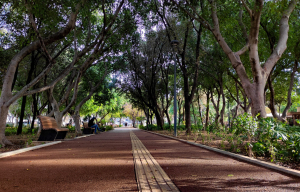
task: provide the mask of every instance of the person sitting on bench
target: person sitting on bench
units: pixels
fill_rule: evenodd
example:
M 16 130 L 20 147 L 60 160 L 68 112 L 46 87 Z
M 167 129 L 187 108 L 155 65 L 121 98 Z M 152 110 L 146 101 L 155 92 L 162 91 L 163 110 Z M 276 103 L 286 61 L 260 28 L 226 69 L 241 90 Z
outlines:
M 89 127 L 94 128 L 95 128 L 95 133 L 96 135 L 96 131 L 99 130 L 101 132 L 103 132 L 99 127 L 98 125 L 94 123 L 94 120 L 97 118 L 93 117 L 89 120 L 88 125 Z

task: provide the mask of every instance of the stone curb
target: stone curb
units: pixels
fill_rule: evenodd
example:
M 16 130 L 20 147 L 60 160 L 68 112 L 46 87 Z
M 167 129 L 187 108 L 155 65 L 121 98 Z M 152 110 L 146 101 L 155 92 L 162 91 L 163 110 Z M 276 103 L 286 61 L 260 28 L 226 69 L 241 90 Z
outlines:
M 13 151 L 9 152 L 5 152 L 1 154 L 0 153 L 0 158 L 2 158 L 18 154 L 29 151 L 45 147 L 57 144 L 63 142 L 61 141 L 54 141 L 56 142 L 46 143 L 48 144 L 43 144 L 36 146 L 26 148 L 20 149 Z
M 76 139 L 85 138 L 86 137 L 93 136 L 95 134 L 88 134 L 90 135 L 85 135 L 73 138 Z
M 26 148 L 20 149 L 14 151 L 6 152 L 0 154 L 0 159 L 6 157 L 11 156 L 22 153 L 29 151 L 38 149 L 53 145 L 60 143 L 62 143 L 62 141 L 56 141 L 48 143 Z M 88 137 L 93 135 L 95 134 L 89 134 L 91 135 L 86 135 L 78 137 L 76 137 L 73 139 L 71 140 L 78 139 Z M 67 141 L 71 141 L 69 140 L 64 140 Z
M 181 139 L 174 137 L 169 136 L 149 131 L 143 130 L 143 131 L 161 136 L 176 140 L 181 141 L 181 142 L 207 149 L 218 153 L 238 159 L 244 161 L 261 166 L 267 168 L 282 172 L 288 174 L 295 176 L 300 177 L 300 171 L 299 171 L 281 166 L 277 165 L 267 162 L 261 161 L 256 159 L 241 155 L 229 152 L 215 148 L 200 144 L 199 144 Z

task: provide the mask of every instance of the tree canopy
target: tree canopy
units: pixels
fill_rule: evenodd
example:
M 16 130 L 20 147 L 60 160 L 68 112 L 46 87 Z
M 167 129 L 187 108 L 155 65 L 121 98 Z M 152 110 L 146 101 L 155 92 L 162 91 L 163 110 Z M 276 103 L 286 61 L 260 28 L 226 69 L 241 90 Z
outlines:
M 162 1 L 158 0 L 144 1 L 133 0 L 101 1 L 96 0 L 56 1 L 11 1 L 5 0 L 0 3 L 0 20 L 0 118 L 6 119 L 9 111 L 22 119 L 27 115 L 33 122 L 37 115 L 53 116 L 60 126 L 65 115 L 72 116 L 76 125 L 76 131 L 80 133 L 80 120 L 85 116 L 95 115 L 101 119 L 109 118 L 121 118 L 125 115 L 135 120 L 141 121 L 145 115 L 146 125 L 155 124 L 162 129 L 173 126 L 174 118 L 174 96 L 176 91 L 176 105 L 178 109 L 178 116 L 175 120 L 187 130 L 187 134 L 191 134 L 192 125 L 200 125 L 206 127 L 212 124 L 223 127 L 229 124 L 230 117 L 235 118 L 243 112 L 250 113 L 255 117 L 265 118 L 269 109 L 273 117 L 281 121 L 287 121 L 288 112 L 297 110 L 299 103 L 299 50 L 300 37 L 299 4 L 298 0 L 280 1 L 249 0 L 233 1 L 213 0 L 209 1 L 179 0 Z M 0 145 L 4 146 L 11 143 L 5 137 L 5 121 L 0 123 Z M 178 47 L 172 47 L 171 40 L 179 41 Z

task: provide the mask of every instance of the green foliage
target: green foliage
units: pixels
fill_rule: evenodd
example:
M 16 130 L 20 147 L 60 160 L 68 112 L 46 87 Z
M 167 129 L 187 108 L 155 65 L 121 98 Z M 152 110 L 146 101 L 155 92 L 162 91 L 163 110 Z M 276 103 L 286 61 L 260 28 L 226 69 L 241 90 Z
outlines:
M 253 151 L 254 151 L 256 156 L 265 156 L 267 154 L 268 150 L 266 146 L 262 143 L 261 142 L 257 142 L 253 144 Z
M 30 138 L 27 140 L 27 144 L 30 145 L 32 144 L 32 138 Z
M 248 143 L 249 147 L 253 146 L 252 150 L 256 156 L 261 156 L 270 157 L 271 161 L 279 160 L 285 162 L 300 162 L 300 127 L 292 127 L 286 124 L 276 120 L 272 118 L 264 118 L 257 120 L 245 114 L 236 118 L 234 121 L 231 132 L 235 135 L 241 138 L 245 141 L 250 137 L 256 141 L 252 144 L 251 142 Z
M 68 128 L 70 133 L 75 133 L 75 126 L 69 126 Z
M 250 137 L 254 136 L 255 132 L 256 131 L 258 127 L 257 118 L 253 118 L 253 117 L 246 113 L 245 113 L 241 115 L 234 119 L 233 124 L 231 128 L 231 132 L 236 135 L 239 135 L 252 136 Z
M 158 126 L 150 124 L 149 126 L 148 124 L 148 130 L 151 131 L 161 130 Z M 147 126 L 139 125 L 139 129 L 147 130 Z
M 5 134 L 6 136 L 15 135 L 17 134 L 17 128 L 6 128 L 5 130 Z
M 105 131 L 113 130 L 114 129 L 112 125 L 108 125 L 108 127 L 107 125 Z
M 17 127 L 14 127 L 10 128 L 6 128 L 5 130 L 5 134 L 6 136 L 15 135 L 17 134 Z M 37 133 L 38 132 L 38 128 L 33 129 L 31 133 L 30 130 L 30 128 L 23 128 L 22 130 L 22 134 L 33 134 L 33 135 Z
M 207 132 L 214 132 L 215 129 L 216 131 L 217 127 L 215 123 L 211 124 L 209 124 L 206 129 Z
M 203 125 L 191 125 L 191 129 L 192 131 L 195 130 L 203 130 Z

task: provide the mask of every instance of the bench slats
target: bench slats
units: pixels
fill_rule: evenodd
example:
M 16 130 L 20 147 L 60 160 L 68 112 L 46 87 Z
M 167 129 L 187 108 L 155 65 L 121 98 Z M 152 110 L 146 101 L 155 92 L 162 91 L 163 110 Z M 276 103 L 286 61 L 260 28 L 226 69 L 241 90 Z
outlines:
M 68 128 L 58 128 L 58 125 L 55 119 L 51 117 L 43 116 L 38 116 L 39 119 L 41 124 L 42 131 L 40 136 L 38 140 L 41 141 L 45 140 L 48 141 L 58 139 L 64 139 L 66 135 L 69 130 Z
M 96 128 L 92 128 L 88 126 L 88 122 L 83 122 L 83 126 L 84 130 L 83 128 L 83 134 L 93 134 L 95 129 Z

